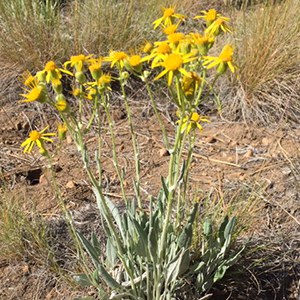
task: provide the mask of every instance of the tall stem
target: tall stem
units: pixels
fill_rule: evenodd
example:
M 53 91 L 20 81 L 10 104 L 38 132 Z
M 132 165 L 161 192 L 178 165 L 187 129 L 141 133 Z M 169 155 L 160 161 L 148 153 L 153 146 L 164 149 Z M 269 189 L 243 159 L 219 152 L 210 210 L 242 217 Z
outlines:
M 104 108 L 108 122 L 111 138 L 112 146 L 113 162 L 120 184 L 122 195 L 123 199 L 127 205 L 128 201 L 125 190 L 124 185 L 124 179 L 121 173 L 119 166 L 117 153 L 116 146 L 116 141 L 115 137 L 114 128 L 112 121 L 111 115 L 109 109 L 106 96 L 104 95 L 102 95 L 102 104 Z
M 128 123 L 129 123 L 132 140 L 134 155 L 135 166 L 136 176 L 136 183 L 135 181 L 136 189 L 136 193 L 138 205 L 139 208 L 142 209 L 141 197 L 140 192 L 140 158 L 137 140 L 136 135 L 134 131 L 130 107 L 128 102 L 127 95 L 125 89 L 125 82 L 123 78 L 122 80 L 122 71 L 120 67 L 119 69 L 120 83 L 123 97 L 124 99 L 125 107 L 128 119 Z
M 144 82 L 146 83 L 146 87 L 150 100 L 160 127 L 163 134 L 163 139 L 165 147 L 168 149 L 170 148 L 170 146 L 167 134 L 166 129 L 159 113 L 157 107 L 156 102 L 153 97 L 152 91 L 147 80 Z

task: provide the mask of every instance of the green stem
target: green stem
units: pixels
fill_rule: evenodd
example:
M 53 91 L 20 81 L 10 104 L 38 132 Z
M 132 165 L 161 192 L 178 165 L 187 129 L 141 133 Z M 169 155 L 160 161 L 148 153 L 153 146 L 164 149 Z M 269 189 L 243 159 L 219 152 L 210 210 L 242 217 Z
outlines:
M 102 102 L 107 118 L 110 132 L 112 145 L 113 162 L 118 178 L 120 182 L 121 192 L 122 192 L 122 196 L 126 204 L 128 203 L 128 201 L 125 190 L 124 185 L 124 179 L 122 175 L 120 170 L 119 165 L 116 147 L 116 142 L 113 124 L 106 97 L 104 96 L 106 95 L 102 95 Z
M 170 148 L 170 146 L 167 134 L 166 129 L 159 113 L 157 107 L 156 102 L 153 97 L 152 91 L 147 80 L 145 81 L 148 94 L 157 119 L 160 126 L 161 130 L 163 134 L 163 139 L 165 147 L 168 149 Z
M 134 155 L 135 166 L 136 174 L 136 194 L 138 205 L 139 208 L 142 209 L 141 197 L 140 192 L 140 158 L 137 140 L 136 135 L 134 131 L 130 107 L 128 102 L 127 95 L 125 89 L 125 82 L 122 78 L 122 71 L 119 65 L 119 72 L 120 82 L 122 93 L 124 99 L 125 107 L 128 119 L 132 140 Z

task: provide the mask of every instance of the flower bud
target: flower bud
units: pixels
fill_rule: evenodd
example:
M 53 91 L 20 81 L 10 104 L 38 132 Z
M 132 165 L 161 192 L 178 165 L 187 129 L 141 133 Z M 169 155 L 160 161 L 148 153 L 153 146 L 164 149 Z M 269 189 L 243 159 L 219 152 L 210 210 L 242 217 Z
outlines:
M 221 75 L 225 73 L 227 69 L 228 65 L 226 62 L 222 62 L 218 65 L 217 69 L 217 73 Z
M 85 74 L 81 71 L 77 71 L 75 74 L 75 77 L 78 82 L 82 84 L 86 82 L 86 78 Z
M 46 82 L 46 71 L 40 71 L 36 73 L 37 78 L 39 82 Z
M 58 79 L 53 79 L 52 82 L 52 86 L 54 90 L 57 94 L 61 94 L 63 89 L 62 84 L 62 82 Z
M 69 108 L 69 106 L 66 100 L 64 95 L 62 94 L 60 94 L 56 96 L 56 102 L 55 106 L 58 111 L 63 112 L 67 112 Z

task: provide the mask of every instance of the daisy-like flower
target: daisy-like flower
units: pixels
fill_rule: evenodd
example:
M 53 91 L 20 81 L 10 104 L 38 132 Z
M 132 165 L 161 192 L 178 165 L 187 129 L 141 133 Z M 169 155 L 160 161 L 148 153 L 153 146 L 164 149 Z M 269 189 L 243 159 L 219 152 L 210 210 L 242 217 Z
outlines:
M 181 129 L 181 133 L 185 133 L 184 132 L 190 133 L 191 130 L 195 130 L 197 127 L 200 131 L 204 129 L 200 123 L 201 122 L 211 122 L 205 117 L 200 116 L 197 112 L 193 112 L 191 115 L 184 118 L 183 119 L 182 127 Z M 177 121 L 178 124 L 181 121 Z
M 122 69 L 124 66 L 124 62 L 127 58 L 128 56 L 125 52 L 119 51 L 121 52 L 115 51 L 111 51 L 109 55 L 109 56 L 104 58 L 104 61 L 108 62 L 112 62 L 111 63 L 110 67 L 113 68 L 115 64 L 117 65 Z
M 163 32 L 167 35 L 169 35 L 175 33 L 177 31 L 179 24 L 179 23 L 175 24 L 172 24 L 168 26 L 166 26 L 163 28 Z
M 100 58 L 98 59 L 92 60 L 90 65 L 89 66 L 89 70 L 94 80 L 98 80 L 101 75 L 102 59 Z
M 220 16 L 215 9 L 211 9 L 207 11 L 203 10 L 200 12 L 204 14 L 199 16 L 197 16 L 193 19 L 204 19 L 206 22 L 207 26 L 208 26 L 217 19 L 218 16 Z
M 152 59 L 153 59 L 151 67 L 155 67 L 158 62 L 164 59 L 167 54 L 171 54 L 172 50 L 168 42 L 167 41 L 163 41 L 161 42 L 155 42 L 155 46 L 149 55 L 144 57 L 142 60 L 142 62 L 151 60 Z
M 39 149 L 41 154 L 47 153 L 46 152 L 46 150 L 43 144 L 44 141 L 52 142 L 54 141 L 50 138 L 49 137 L 57 135 L 54 133 L 43 133 L 50 127 L 48 126 L 41 131 L 34 130 L 29 133 L 29 138 L 26 139 L 21 145 L 21 147 L 25 147 L 23 152 L 26 153 L 30 153 L 32 150 L 35 144 L 36 144 Z
M 201 55 L 206 55 L 208 51 L 213 45 L 215 40 L 214 37 L 206 35 L 202 35 L 198 33 L 190 33 L 188 36 L 188 38 L 191 44 L 198 50 Z
M 203 65 L 207 66 L 207 69 L 213 68 L 213 67 L 217 66 L 217 73 L 222 74 L 227 70 L 228 66 L 232 73 L 234 73 L 236 68 L 235 64 L 233 62 L 233 53 L 234 51 L 232 46 L 230 45 L 225 45 L 222 50 L 219 56 L 217 57 L 208 56 L 204 56 L 204 61 Z
M 58 123 L 57 126 L 58 136 L 59 140 L 63 141 L 64 139 L 65 141 L 67 130 L 67 125 L 64 123 Z
M 39 83 L 38 79 L 34 76 L 28 71 L 23 74 L 24 84 L 28 88 L 24 88 L 25 94 L 21 94 L 24 98 L 19 101 L 24 103 L 37 101 L 42 103 L 45 102 L 46 98 L 46 92 L 45 87 L 44 85 Z
M 173 33 L 168 35 L 168 40 L 170 44 L 170 46 L 175 46 L 173 47 L 179 46 L 177 45 L 185 39 L 185 34 L 180 32 L 175 32 Z
M 189 73 L 183 67 L 184 64 L 192 61 L 196 59 L 198 57 L 194 57 L 192 53 L 186 54 L 175 53 L 171 53 L 171 54 L 165 56 L 162 62 L 156 64 L 155 67 L 161 66 L 165 68 L 162 72 L 155 77 L 154 80 L 157 80 L 165 75 L 169 76 L 168 77 L 168 85 L 171 86 L 174 75 L 175 74 L 181 73 L 186 76 L 189 76 Z
M 225 33 L 231 33 L 232 31 L 232 30 L 228 24 L 229 18 L 221 17 L 219 18 L 218 18 L 210 25 L 206 28 L 205 33 L 206 35 L 211 36 L 218 36 L 222 30 Z
M 142 49 L 141 49 L 143 53 L 150 53 L 153 48 L 153 44 L 151 42 L 147 41 L 142 47 Z
M 188 75 L 190 76 L 183 76 L 181 83 L 182 89 L 185 94 L 187 97 L 193 95 L 194 95 L 194 93 L 198 88 L 201 81 L 201 77 L 195 72 L 189 72 Z
M 70 65 L 72 67 L 74 67 L 77 72 L 82 72 L 85 64 L 86 63 L 90 62 L 92 55 L 84 56 L 86 55 L 81 54 L 76 56 L 71 56 L 70 60 L 65 62 L 64 65 L 65 68 Z
M 125 61 L 125 66 L 129 71 L 133 71 L 139 73 L 142 71 L 142 59 L 140 55 L 130 55 Z
M 154 28 L 155 29 L 161 24 L 166 25 L 164 26 L 169 26 L 173 24 L 173 20 L 175 19 L 179 19 L 181 21 L 185 19 L 184 15 L 176 13 L 174 7 L 168 7 L 163 9 L 163 16 L 153 22 Z

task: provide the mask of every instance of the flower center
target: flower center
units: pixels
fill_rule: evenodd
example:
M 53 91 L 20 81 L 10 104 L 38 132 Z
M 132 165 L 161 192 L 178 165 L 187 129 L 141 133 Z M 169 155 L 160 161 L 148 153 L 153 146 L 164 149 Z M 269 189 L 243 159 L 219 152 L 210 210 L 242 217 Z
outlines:
M 38 131 L 34 130 L 30 132 L 29 136 L 30 140 L 34 142 L 40 139 L 42 136 Z
M 168 36 L 168 40 L 172 43 L 177 43 L 184 39 L 185 35 L 182 33 L 173 33 L 169 35 Z
M 113 60 L 115 61 L 119 61 L 123 60 L 127 57 L 126 53 L 122 52 L 115 52 L 113 55 Z
M 225 45 L 219 57 L 223 62 L 227 62 L 232 61 L 233 50 L 232 46 L 228 45 Z
M 138 66 L 141 62 L 141 57 L 138 55 L 135 55 L 131 56 L 129 60 L 129 64 L 133 67 L 134 67 Z
M 166 8 L 164 11 L 163 17 L 166 18 L 171 17 L 175 12 L 173 8 Z
M 181 66 L 183 62 L 183 60 L 181 56 L 173 53 L 174 54 L 170 54 L 165 60 L 165 62 L 164 64 L 166 69 L 170 71 L 174 71 L 179 69 Z
M 48 71 L 52 71 L 56 69 L 57 69 L 57 67 L 54 61 L 50 61 L 46 64 L 45 68 L 45 72 L 46 71 L 50 72 Z
M 173 24 L 165 28 L 163 29 L 165 30 L 163 30 L 166 35 L 169 35 L 175 33 L 177 29 L 177 25 Z
M 200 115 L 198 113 L 194 112 L 193 112 L 191 117 L 191 121 L 194 122 L 198 122 L 200 118 Z
M 162 43 L 164 44 L 160 44 L 157 49 L 157 53 L 160 54 L 166 54 L 171 52 L 171 48 L 170 47 L 167 43 Z
M 206 19 L 208 21 L 212 21 L 216 20 L 217 14 L 217 13 L 215 9 L 211 9 L 207 12 Z

